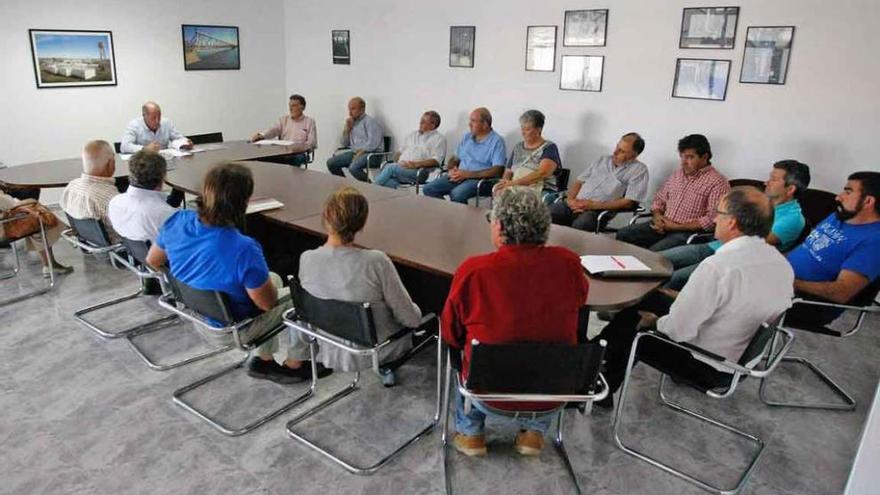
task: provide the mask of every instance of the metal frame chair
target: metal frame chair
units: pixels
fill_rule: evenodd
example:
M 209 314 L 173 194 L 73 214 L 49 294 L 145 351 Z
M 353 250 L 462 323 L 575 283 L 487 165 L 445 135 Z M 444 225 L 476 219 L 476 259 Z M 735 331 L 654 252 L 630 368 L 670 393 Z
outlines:
M 414 186 L 416 194 L 418 195 L 421 187 L 424 183 L 426 183 L 432 173 L 436 170 L 444 171 L 444 163 L 437 164 L 439 165 L 418 168 L 416 172 L 416 181 L 413 183 L 401 183 L 400 187 L 407 187 Z M 367 158 L 369 163 L 372 155 L 384 155 L 385 159 L 381 163 L 379 167 L 379 173 L 392 161 L 388 157 L 393 156 L 394 152 L 384 152 L 382 153 L 371 153 Z M 368 175 L 371 183 L 373 182 L 373 178 Z
M 283 319 L 285 325 L 307 336 L 311 341 L 333 346 L 354 355 L 371 357 L 373 371 L 380 375 L 379 353 L 387 346 L 401 339 L 411 337 L 437 318 L 434 314 L 425 315 L 418 328 L 405 328 L 379 343 L 370 303 L 356 303 L 316 298 L 303 289 L 296 279 L 290 278 L 290 284 L 294 307 L 286 312 Z M 441 378 L 442 368 L 441 345 L 438 335 L 432 334 L 385 368 L 396 369 L 420 352 L 433 339 L 437 344 L 437 389 L 436 408 L 431 421 L 402 444 L 373 464 L 365 466 L 356 465 L 343 459 L 326 448 L 318 445 L 295 431 L 296 425 L 359 389 L 360 371 L 355 371 L 352 382 L 312 407 L 300 413 L 287 423 L 286 431 L 290 437 L 304 444 L 354 474 L 363 475 L 373 474 L 434 429 L 438 425 L 442 400 Z
M 564 464 L 578 494 L 582 492 L 576 473 L 565 449 L 563 437 L 563 423 L 565 406 L 567 402 L 587 403 L 607 397 L 609 390 L 600 369 L 607 342 L 603 340 L 596 343 L 584 343 L 573 345 L 550 343 L 529 343 L 494 345 L 473 342 L 467 384 L 461 381 L 461 359 L 459 351 L 449 348 L 445 381 L 446 401 L 441 441 L 445 489 L 448 495 L 453 493 L 447 448 L 449 441 L 449 411 L 452 400 L 452 371 L 456 369 L 455 380 L 457 391 L 464 397 L 466 410 L 472 406 L 472 400 L 504 402 L 515 402 L 519 401 L 560 403 L 546 414 L 557 414 L 557 428 L 553 443 Z M 582 415 L 587 410 L 579 408 Z
M 369 174 L 370 169 L 380 168 L 383 162 L 379 160 L 378 164 L 374 165 L 376 162 L 375 158 L 379 158 L 393 154 L 391 150 L 391 136 L 383 136 L 383 151 L 379 152 L 371 152 L 367 153 L 367 165 L 365 171 L 369 182 L 373 182 Z M 351 147 L 339 147 L 334 150 L 333 155 L 334 156 L 344 151 L 350 151 Z
M 232 317 L 227 295 L 217 291 L 206 291 L 193 288 L 177 280 L 171 274 L 166 274 L 167 280 L 172 290 L 170 294 L 165 294 L 158 299 L 161 306 L 175 313 L 182 318 L 211 332 L 231 333 L 235 347 L 249 354 L 253 350 L 277 335 L 284 329 L 285 325 L 281 324 L 249 342 L 243 342 L 240 334 L 255 318 L 236 320 Z M 315 361 L 315 347 L 312 343 L 309 347 L 312 369 L 312 378 L 308 391 L 254 421 L 241 427 L 229 426 L 210 416 L 185 400 L 184 395 L 225 375 L 243 367 L 249 356 L 232 365 L 182 388 L 177 389 L 173 394 L 173 402 L 228 436 L 238 436 L 249 432 L 284 413 L 309 399 L 314 394 L 317 383 L 317 373 Z M 216 327 L 210 323 L 211 318 L 225 326 Z
M 8 305 L 47 293 L 53 289 L 56 283 L 54 271 L 49 269 L 49 284 L 41 288 L 29 291 L 23 294 L 0 301 L 0 307 Z M 6 238 L 1 241 L 10 247 L 13 253 L 15 264 L 11 272 L 0 274 L 0 280 L 5 280 L 13 278 L 17 276 L 21 269 L 20 257 L 18 251 L 17 242 L 25 237 L 18 238 Z M 42 240 L 43 250 L 47 259 L 51 259 L 49 252 L 49 246 L 45 226 L 41 218 L 37 216 L 39 227 L 39 233 Z M 28 213 L 23 213 L 4 219 L 0 219 L 0 225 L 20 219 L 27 218 Z M 28 235 L 34 235 L 36 232 Z
M 664 393 L 663 388 L 669 371 L 649 360 L 644 363 L 662 372 L 657 393 L 662 403 L 673 410 L 732 433 L 748 441 L 757 447 L 757 451 L 751 458 L 749 464 L 733 488 L 720 488 L 624 444 L 620 436 L 620 427 L 638 347 L 642 339 L 652 339 L 671 348 L 686 351 L 693 359 L 725 368 L 733 375 L 730 384 L 726 389 L 706 389 L 692 384 L 689 377 L 678 377 L 685 383 L 704 392 L 709 397 L 715 399 L 724 399 L 732 396 L 740 382 L 747 377 L 763 379 L 769 375 L 781 361 L 794 339 L 793 333 L 775 323 L 770 324 L 764 323 L 757 331 L 739 361 L 735 363 L 703 349 L 684 343 L 673 341 L 655 332 L 639 332 L 632 345 L 624 381 L 613 427 L 613 434 L 615 442 L 623 451 L 664 471 L 707 491 L 719 494 L 735 494 L 740 492 L 753 472 L 763 452 L 764 442 L 759 438 L 730 425 L 702 414 L 670 400 Z M 782 339 L 781 349 L 773 355 L 774 344 L 780 335 Z
M 855 304 L 841 304 L 798 298 L 793 299 L 793 304 L 802 304 L 810 306 L 840 309 L 846 311 L 857 311 L 858 315 L 854 324 L 849 328 L 843 331 L 839 331 L 827 326 L 812 328 L 791 327 L 800 330 L 842 338 L 850 337 L 856 334 L 860 329 L 864 320 L 868 314 L 880 314 L 880 304 L 875 299 L 880 291 L 880 278 L 868 286 L 858 295 L 854 299 Z M 795 356 L 787 356 L 781 361 L 794 363 L 805 366 L 828 386 L 835 395 L 842 399 L 843 403 L 825 402 L 788 402 L 769 399 L 766 391 L 768 379 L 762 379 L 758 395 L 765 404 L 776 407 L 789 407 L 807 409 L 839 410 L 850 411 L 855 410 L 857 404 L 854 398 L 817 365 L 805 357 Z

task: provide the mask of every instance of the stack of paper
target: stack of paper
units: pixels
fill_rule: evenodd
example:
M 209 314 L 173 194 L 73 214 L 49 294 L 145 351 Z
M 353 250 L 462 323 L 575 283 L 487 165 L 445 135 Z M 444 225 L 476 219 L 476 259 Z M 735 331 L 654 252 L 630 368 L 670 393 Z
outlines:
M 273 198 L 259 197 L 251 199 L 246 210 L 246 214 L 250 214 L 270 210 L 283 208 L 284 204 L 281 202 Z
M 270 145 L 289 146 L 295 144 L 293 141 L 283 140 L 269 140 L 265 139 L 261 140 L 252 143 L 258 145 Z
M 634 256 L 624 255 L 585 255 L 580 257 L 582 266 L 592 275 L 621 276 L 637 276 L 654 275 L 663 276 L 664 273 L 655 271 Z

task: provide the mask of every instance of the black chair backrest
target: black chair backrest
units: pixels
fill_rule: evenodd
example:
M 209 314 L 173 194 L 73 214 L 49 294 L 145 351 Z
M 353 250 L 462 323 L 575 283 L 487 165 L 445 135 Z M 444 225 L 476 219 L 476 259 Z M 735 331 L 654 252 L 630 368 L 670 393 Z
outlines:
M 96 247 L 100 248 L 110 246 L 112 243 L 102 221 L 95 219 L 78 219 L 66 214 L 70 225 L 74 230 L 79 238 Z
M 121 153 L 121 142 L 114 142 L 114 148 L 116 153 Z
M 751 340 L 738 361 L 739 365 L 750 367 L 754 365 L 753 361 L 761 357 L 765 350 L 770 340 L 775 332 L 775 324 L 762 324 L 753 336 Z
M 391 151 L 391 136 L 383 136 L 383 152 L 387 152 Z
M 562 191 L 567 190 L 570 178 L 571 170 L 567 168 L 558 167 L 555 174 L 556 176 L 557 190 Z
M 223 137 L 222 132 L 213 132 L 211 133 L 200 134 L 187 136 L 193 144 L 203 144 L 210 143 L 223 142 Z
M 850 302 L 851 305 L 864 307 L 872 305 L 880 292 L 880 276 L 871 283 L 856 295 Z
M 225 326 L 234 324 L 235 320 L 232 315 L 229 305 L 229 300 L 227 295 L 218 291 L 203 290 L 194 288 L 183 282 L 177 279 L 168 271 L 166 276 L 175 298 L 178 301 L 191 310 L 201 315 L 214 320 Z
M 605 347 L 596 342 L 573 345 L 553 343 L 480 344 L 473 345 L 467 383 L 468 389 L 484 392 L 500 393 L 547 394 L 585 394 L 593 391 L 597 381 Z
M 830 192 L 816 189 L 807 189 L 799 201 L 802 212 L 808 224 L 814 227 L 832 213 L 836 211 L 836 195 Z
M 150 241 L 137 241 L 122 237 L 121 240 L 122 244 L 135 261 L 138 266 L 146 266 L 146 257 L 150 247 Z
M 324 332 L 364 347 L 373 347 L 378 344 L 376 331 L 371 309 L 359 303 L 317 298 L 303 288 L 297 279 L 290 278 L 290 291 L 297 319 L 303 322 L 308 323 Z
M 765 185 L 763 181 L 752 179 L 741 178 L 729 180 L 730 187 L 745 186 L 751 186 L 763 191 L 765 187 Z

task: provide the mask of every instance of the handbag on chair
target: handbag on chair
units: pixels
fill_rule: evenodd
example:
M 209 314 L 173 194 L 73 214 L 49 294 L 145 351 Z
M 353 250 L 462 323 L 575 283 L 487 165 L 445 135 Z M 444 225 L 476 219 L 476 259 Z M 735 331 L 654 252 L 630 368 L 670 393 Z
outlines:
M 3 229 L 4 237 L 8 239 L 19 239 L 40 232 L 40 219 L 47 230 L 58 225 L 58 219 L 50 210 L 41 204 L 36 202 L 26 202 L 13 207 L 4 214 L 3 218 L 13 218 L 22 214 L 26 215 L 3 224 Z

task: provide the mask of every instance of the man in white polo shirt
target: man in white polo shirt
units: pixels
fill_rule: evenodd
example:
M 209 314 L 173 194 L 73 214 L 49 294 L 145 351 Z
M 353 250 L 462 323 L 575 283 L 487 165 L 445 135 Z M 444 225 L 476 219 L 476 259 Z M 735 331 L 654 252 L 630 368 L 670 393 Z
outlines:
M 121 236 L 136 241 L 144 241 L 155 242 L 162 225 L 176 210 L 167 204 L 165 194 L 162 189 L 167 169 L 166 160 L 158 153 L 142 150 L 132 156 L 129 162 L 129 175 L 130 185 L 124 194 L 115 196 L 110 202 L 108 208 L 108 216 L 115 231 Z
M 403 145 L 392 163 L 387 164 L 373 181 L 375 184 L 396 189 L 402 183 L 414 184 L 418 181 L 423 184 L 427 175 L 419 176 L 419 169 L 441 166 L 445 159 L 447 143 L 445 137 L 437 131 L 441 121 L 440 115 L 436 111 L 428 110 L 421 117 L 418 130 L 408 135 L 405 139 Z

